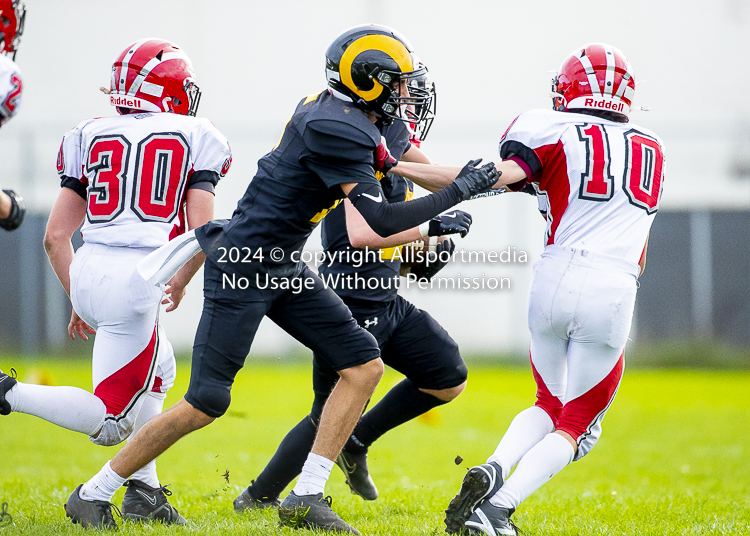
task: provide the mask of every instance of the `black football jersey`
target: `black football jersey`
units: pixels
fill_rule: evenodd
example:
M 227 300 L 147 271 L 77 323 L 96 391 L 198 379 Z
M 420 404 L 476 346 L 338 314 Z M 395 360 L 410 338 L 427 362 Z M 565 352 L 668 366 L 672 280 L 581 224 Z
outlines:
M 345 196 L 339 185 L 345 183 L 378 182 L 373 168 L 374 151 L 381 141 L 381 131 L 355 104 L 336 98 L 326 90 L 301 100 L 286 126 L 277 146 L 259 160 L 257 172 L 240 201 L 230 220 L 215 220 L 195 231 L 204 253 L 221 267 L 247 275 L 267 273 L 275 277 L 290 276 L 302 270 L 302 263 L 295 260 L 312 231 L 320 222 Z M 233 257 L 228 254 L 232 249 Z
M 393 259 L 395 248 L 388 248 L 380 251 L 372 250 L 366 256 L 361 249 L 359 255 L 351 254 L 359 248 L 354 248 L 349 241 L 346 223 L 345 209 L 343 203 L 328 214 L 323 221 L 321 230 L 323 247 L 329 254 L 327 263 L 321 266 L 320 273 L 326 283 L 345 301 L 387 302 L 396 298 L 399 283 L 400 257 Z M 408 179 L 392 174 L 388 174 L 381 178 L 381 186 L 388 202 L 401 202 L 410 200 L 413 195 L 413 184 Z M 384 130 L 387 146 L 392 156 L 399 159 L 410 147 L 408 130 L 403 122 L 395 122 Z

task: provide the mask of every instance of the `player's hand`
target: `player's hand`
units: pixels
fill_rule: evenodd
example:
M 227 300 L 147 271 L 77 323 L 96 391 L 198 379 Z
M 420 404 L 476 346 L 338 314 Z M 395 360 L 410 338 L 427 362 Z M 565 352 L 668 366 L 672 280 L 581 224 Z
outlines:
M 469 213 L 459 210 L 455 210 L 439 215 L 429 221 L 428 233 L 427 236 L 438 236 L 454 234 L 459 234 L 464 238 L 468 233 L 473 219 Z
M 71 319 L 68 328 L 68 333 L 72 340 L 76 339 L 76 332 L 80 338 L 85 341 L 89 341 L 87 334 L 94 334 L 97 332 L 80 318 L 73 309 L 71 316 Z
M 390 154 L 387 146 L 385 137 L 381 135 L 381 142 L 375 150 L 374 153 L 374 164 L 373 166 L 375 170 L 380 171 L 386 174 L 399 162 Z
M 179 280 L 176 274 L 169 282 L 165 292 L 165 296 L 161 303 L 168 306 L 165 312 L 170 312 L 176 309 L 179 305 L 186 292 L 186 285 Z
M 455 244 L 452 239 L 447 238 L 437 243 L 435 252 L 427 252 L 427 262 L 412 267 L 410 273 L 414 274 L 418 280 L 423 280 L 428 281 L 449 263 L 455 248 Z
M 489 191 L 495 183 L 499 180 L 501 173 L 491 162 L 479 168 L 475 167 L 483 160 L 480 159 L 469 161 L 461 170 L 453 183 L 460 189 L 459 198 L 463 201 L 467 200 L 472 196 L 478 193 Z

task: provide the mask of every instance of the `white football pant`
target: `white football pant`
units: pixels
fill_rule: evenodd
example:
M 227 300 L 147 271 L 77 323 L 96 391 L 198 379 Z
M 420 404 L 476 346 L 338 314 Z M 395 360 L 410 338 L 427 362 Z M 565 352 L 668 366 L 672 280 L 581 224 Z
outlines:
M 578 442 L 577 460 L 589 452 L 600 436 L 602 420 L 617 391 L 623 373 L 623 351 L 630 330 L 635 300 L 638 266 L 632 262 L 583 250 L 574 250 L 553 245 L 547 247 L 542 257 L 534 266 L 534 275 L 529 298 L 528 318 L 531 335 L 530 354 L 533 372 L 537 385 L 537 406 L 546 411 L 557 429 L 568 433 Z
M 84 321 L 97 331 L 94 344 L 92 374 L 94 394 L 104 402 L 107 414 L 101 431 L 92 441 L 97 444 L 112 445 L 119 443 L 130 435 L 143 400 L 148 392 L 165 393 L 174 383 L 176 372 L 174 353 L 158 321 L 159 304 L 162 298 L 162 290 L 145 281 L 137 272 L 136 265 L 152 250 L 143 248 L 113 247 L 96 244 L 84 244 L 76 253 L 70 268 L 71 298 L 75 310 Z

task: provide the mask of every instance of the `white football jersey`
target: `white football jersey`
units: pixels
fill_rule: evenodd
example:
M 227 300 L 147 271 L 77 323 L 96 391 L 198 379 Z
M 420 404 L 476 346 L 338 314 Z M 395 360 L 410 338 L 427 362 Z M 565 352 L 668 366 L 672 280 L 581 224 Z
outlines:
M 169 113 L 140 113 L 87 120 L 65 134 L 58 154 L 57 169 L 62 178 L 78 179 L 86 188 L 87 211 L 82 231 L 84 242 L 113 246 L 158 248 L 185 230 L 184 203 L 188 184 L 193 173 L 204 171 L 214 172 L 223 178 L 231 163 L 231 151 L 226 139 L 208 120 Z
M 23 85 L 21 72 L 17 64 L 9 58 L 0 53 L 0 125 L 6 122 L 17 113 L 22 101 L 22 95 Z
M 658 209 L 665 173 L 665 161 L 662 142 L 654 133 L 631 123 L 617 123 L 589 115 L 548 110 L 533 110 L 517 116 L 500 141 L 500 154 L 503 159 L 511 158 L 520 164 L 532 182 L 538 183 L 538 190 L 547 197 L 547 227 L 545 244 L 588 250 L 628 260 L 637 263 L 640 258 L 654 217 Z

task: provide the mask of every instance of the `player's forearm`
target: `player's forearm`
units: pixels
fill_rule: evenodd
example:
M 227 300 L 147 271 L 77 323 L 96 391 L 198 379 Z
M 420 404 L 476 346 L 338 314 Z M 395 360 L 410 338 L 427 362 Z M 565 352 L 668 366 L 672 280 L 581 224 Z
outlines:
M 392 235 L 385 237 L 381 237 L 370 229 L 370 233 L 354 236 L 350 235 L 350 241 L 353 246 L 359 248 L 381 249 L 400 246 L 404 244 L 412 242 L 421 238 L 421 234 L 418 227 L 417 227 Z
M 392 235 L 383 238 L 373 231 L 356 208 L 355 208 L 348 199 L 345 202 L 346 224 L 349 240 L 353 247 L 377 249 L 393 247 L 414 241 L 421 237 L 418 227 L 414 227 L 405 231 Z
M 407 178 L 422 187 L 431 191 L 437 191 L 451 184 L 461 170 L 462 167 L 438 165 L 414 162 L 402 161 L 392 168 L 390 172 Z
M 12 207 L 12 203 L 10 197 L 6 194 L 0 190 L 0 219 L 4 219 L 9 218 Z
M 171 281 L 175 284 L 183 288 L 185 288 L 205 262 L 206 256 L 204 252 L 200 251 L 177 272 Z
M 51 238 L 45 235 L 44 245 L 50 263 L 66 293 L 70 296 L 70 286 L 69 269 L 74 256 L 74 250 L 70 239 L 65 240 L 63 239 Z

